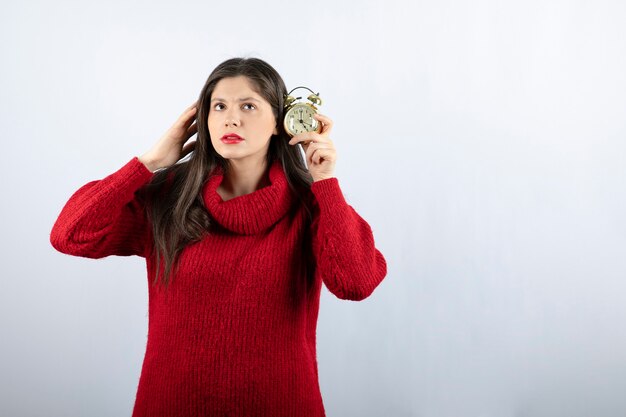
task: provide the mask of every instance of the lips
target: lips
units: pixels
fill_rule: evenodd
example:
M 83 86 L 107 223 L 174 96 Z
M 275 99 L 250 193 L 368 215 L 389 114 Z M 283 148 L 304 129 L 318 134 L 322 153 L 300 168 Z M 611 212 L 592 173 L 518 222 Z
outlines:
M 221 140 L 231 140 L 229 141 L 236 140 L 244 140 L 243 138 L 238 135 L 234 133 L 228 133 L 223 136 L 222 136 Z

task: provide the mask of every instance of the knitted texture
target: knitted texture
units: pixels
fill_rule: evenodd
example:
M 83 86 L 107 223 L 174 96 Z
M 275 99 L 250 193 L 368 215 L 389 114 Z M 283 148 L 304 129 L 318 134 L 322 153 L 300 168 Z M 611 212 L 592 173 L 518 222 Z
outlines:
M 375 245 L 371 227 L 346 201 L 335 177 L 313 182 L 308 196 L 313 204 L 313 221 L 308 220 L 304 206 L 290 190 L 280 162 L 276 161 L 269 168 L 270 185 L 224 202 L 216 191 L 224 176 L 219 166 L 209 175 L 202 188 L 203 201 L 217 229 L 199 241 L 186 246 L 180 254 L 179 268 L 167 289 L 153 285 L 156 261 L 151 251 L 153 245 L 151 227 L 135 193 L 152 178 L 152 173 L 136 156 L 121 168 L 103 179 L 89 182 L 77 190 L 65 204 L 51 231 L 50 242 L 55 249 L 66 254 L 97 259 L 112 255 L 124 256 L 137 255 L 146 258 L 149 298 L 148 337 L 132 417 L 235 416 L 326 416 L 317 377 L 316 330 L 322 281 L 337 298 L 357 301 L 368 297 L 387 274 L 386 260 Z M 307 276 L 306 259 L 312 263 L 313 276 Z

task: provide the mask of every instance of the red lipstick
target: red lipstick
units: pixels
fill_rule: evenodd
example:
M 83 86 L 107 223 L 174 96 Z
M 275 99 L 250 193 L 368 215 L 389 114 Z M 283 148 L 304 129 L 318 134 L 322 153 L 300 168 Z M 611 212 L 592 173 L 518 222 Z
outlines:
M 222 136 L 221 140 L 225 143 L 230 144 L 238 143 L 244 140 L 244 139 L 235 133 L 228 133 L 223 136 Z

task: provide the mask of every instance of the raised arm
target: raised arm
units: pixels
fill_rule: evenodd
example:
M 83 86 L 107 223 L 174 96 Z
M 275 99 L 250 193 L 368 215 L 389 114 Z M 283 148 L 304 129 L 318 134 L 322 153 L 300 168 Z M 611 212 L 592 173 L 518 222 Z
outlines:
M 314 216 L 312 224 L 312 247 L 315 260 L 316 274 L 320 276 L 330 292 L 340 299 L 359 301 L 368 297 L 386 276 L 387 270 L 386 261 L 381 252 L 376 248 L 372 231 L 370 225 L 346 202 L 336 177 L 313 182 L 311 188 L 314 198 Z
M 197 126 L 195 122 L 198 100 L 187 107 L 170 128 L 164 133 L 151 150 L 139 157 L 134 157 L 117 171 L 102 179 L 89 182 L 76 191 L 65 205 L 53 227 L 50 236 L 50 241 L 54 248 L 63 253 L 90 258 L 101 258 L 111 255 L 128 256 L 132 255 L 147 256 L 146 250 L 152 247 L 152 231 L 148 221 L 143 204 L 138 194 L 141 187 L 148 183 L 156 169 L 167 167 L 174 164 L 195 149 L 195 142 L 184 143 L 197 132 Z
M 66 203 L 53 226 L 50 236 L 50 242 L 55 249 L 66 254 L 90 258 L 101 258 L 112 255 L 127 256 L 135 255 L 144 256 L 151 234 L 142 203 L 135 193 L 152 178 L 153 173 L 138 157 L 134 157 L 121 168 L 103 179 L 89 182 L 77 190 Z

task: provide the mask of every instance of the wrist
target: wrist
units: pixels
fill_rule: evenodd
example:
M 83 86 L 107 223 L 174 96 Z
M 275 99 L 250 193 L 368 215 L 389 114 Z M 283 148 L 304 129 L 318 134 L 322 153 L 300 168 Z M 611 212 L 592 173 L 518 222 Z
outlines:
M 333 176 L 329 176 L 327 177 L 323 177 L 315 179 L 314 180 L 313 182 L 317 182 L 332 178 L 337 178 Z
M 158 168 L 158 164 L 151 158 L 147 156 L 143 155 L 139 157 L 138 156 L 139 161 L 143 163 L 146 167 L 146 168 L 152 172 L 156 171 Z

